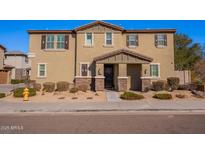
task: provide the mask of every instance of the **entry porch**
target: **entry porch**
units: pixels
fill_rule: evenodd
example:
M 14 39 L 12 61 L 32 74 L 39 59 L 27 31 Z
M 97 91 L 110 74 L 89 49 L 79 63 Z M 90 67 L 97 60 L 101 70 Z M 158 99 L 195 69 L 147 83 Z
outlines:
M 114 51 L 95 58 L 94 60 L 95 66 L 95 89 L 96 91 L 100 91 L 106 89 L 121 91 L 131 90 L 142 91 L 143 91 L 145 87 L 152 83 L 151 82 L 149 78 L 143 77 L 149 72 L 147 72 L 146 67 L 152 60 L 152 58 L 143 55 L 129 50 L 123 49 L 119 49 L 121 50 Z

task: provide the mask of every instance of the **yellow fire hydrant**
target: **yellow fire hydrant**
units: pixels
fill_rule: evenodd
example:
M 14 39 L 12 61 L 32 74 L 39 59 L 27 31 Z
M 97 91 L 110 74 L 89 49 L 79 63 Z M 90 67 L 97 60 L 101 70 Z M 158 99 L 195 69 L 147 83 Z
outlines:
M 25 88 L 23 92 L 23 101 L 28 101 L 29 99 L 29 93 L 30 95 L 29 90 L 28 88 Z

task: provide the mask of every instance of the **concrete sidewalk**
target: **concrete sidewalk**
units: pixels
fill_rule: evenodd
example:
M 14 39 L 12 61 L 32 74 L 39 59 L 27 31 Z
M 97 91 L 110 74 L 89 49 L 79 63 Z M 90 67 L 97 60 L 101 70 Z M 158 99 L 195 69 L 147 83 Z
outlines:
M 66 103 L 59 102 L 55 103 L 30 103 L 32 102 L 24 103 L 14 103 L 4 102 L 0 101 L 0 113 L 13 112 L 76 112 L 103 111 L 157 111 L 155 110 L 164 111 L 193 111 L 195 110 L 200 111 L 198 110 L 203 111 L 205 112 L 205 100 L 199 100 L 201 101 L 189 102 L 191 101 L 183 102 L 164 101 L 152 102 L 147 102 L 139 101 L 135 102 L 131 101 L 127 102 L 103 103 L 87 103 L 83 102 L 73 103 L 70 102 Z
M 26 86 L 25 85 L 24 83 L 19 83 L 21 84 L 0 84 L 0 92 L 3 93 L 8 93 L 13 90 L 17 88 L 21 88 Z

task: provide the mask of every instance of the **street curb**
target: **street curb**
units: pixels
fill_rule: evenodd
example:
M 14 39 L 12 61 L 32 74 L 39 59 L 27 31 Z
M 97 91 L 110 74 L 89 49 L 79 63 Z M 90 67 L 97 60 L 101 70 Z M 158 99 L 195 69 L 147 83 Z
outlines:
M 205 109 L 128 109 L 124 110 L 112 109 L 100 109 L 102 110 L 94 109 L 89 109 L 91 110 L 83 109 L 79 109 L 75 110 L 60 110 L 62 111 L 56 110 L 47 111 L 31 110 L 16 110 L 13 112 L 0 112 L 0 114 L 11 113 L 73 113 L 86 112 L 84 113 L 89 112 L 94 112 L 92 113 L 99 112 L 160 112 L 158 113 L 163 112 L 187 112 L 191 113 L 190 112 L 194 113 L 198 112 L 203 113 L 205 114 Z

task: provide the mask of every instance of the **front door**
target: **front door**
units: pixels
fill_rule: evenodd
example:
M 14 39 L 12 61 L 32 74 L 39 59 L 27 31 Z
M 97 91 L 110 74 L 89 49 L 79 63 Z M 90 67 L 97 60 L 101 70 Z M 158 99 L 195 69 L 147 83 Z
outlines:
M 114 79 L 113 81 L 114 73 L 114 69 L 113 64 L 106 64 L 104 65 L 104 69 L 105 83 L 105 88 L 108 89 L 113 89 L 114 87 Z

